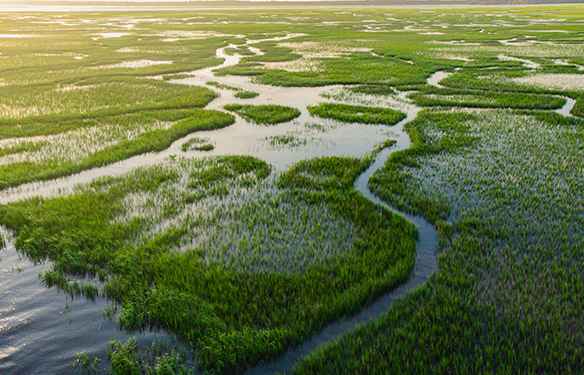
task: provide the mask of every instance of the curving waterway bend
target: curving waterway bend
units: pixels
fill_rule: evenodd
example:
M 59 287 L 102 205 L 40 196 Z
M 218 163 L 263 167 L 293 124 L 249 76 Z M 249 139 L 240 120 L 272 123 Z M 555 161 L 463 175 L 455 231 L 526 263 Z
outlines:
M 373 163 L 356 179 L 354 187 L 366 197 L 375 203 L 403 217 L 418 227 L 418 240 L 416 248 L 416 259 L 414 269 L 408 281 L 388 293 L 357 314 L 349 318 L 340 320 L 330 324 L 298 347 L 289 350 L 281 357 L 271 362 L 257 366 L 245 372 L 244 375 L 254 375 L 279 373 L 284 374 L 291 373 L 296 363 L 325 345 L 340 338 L 344 334 L 355 329 L 359 325 L 366 323 L 371 320 L 378 319 L 387 312 L 394 302 L 403 297 L 416 288 L 424 284 L 438 268 L 437 253 L 438 236 L 435 228 L 421 216 L 408 214 L 397 210 L 380 199 L 368 187 L 369 178 L 379 169 L 383 167 L 391 154 L 409 147 L 409 137 L 403 132 L 408 138 L 408 143 L 386 149 L 380 152 Z M 408 122 L 413 120 L 417 114 L 408 113 L 408 117 L 396 126 L 401 129 Z

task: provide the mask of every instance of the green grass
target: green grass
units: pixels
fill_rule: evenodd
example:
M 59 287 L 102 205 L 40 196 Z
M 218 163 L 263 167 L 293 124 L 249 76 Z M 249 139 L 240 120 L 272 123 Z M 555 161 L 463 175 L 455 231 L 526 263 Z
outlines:
M 265 138 L 269 143 L 271 145 L 275 147 L 288 147 L 293 148 L 298 147 L 302 145 L 306 145 L 307 139 L 300 136 L 292 132 L 290 132 L 284 135 L 276 135 Z
M 82 158 L 59 162 L 49 161 L 36 163 L 28 161 L 16 162 L 16 163 L 0 165 L 0 185 L 1 189 L 37 180 L 46 180 L 73 174 L 85 170 L 113 163 L 142 153 L 161 151 L 167 148 L 176 140 L 197 131 L 217 129 L 234 123 L 234 118 L 227 114 L 215 111 L 197 110 L 191 116 L 177 122 L 167 130 L 154 130 L 144 133 L 133 139 L 123 141 L 114 145 L 89 154 Z
M 174 80 L 187 78 L 192 77 L 192 75 L 184 73 L 179 73 L 175 74 L 163 75 L 163 77 L 162 77 L 164 81 Z
M 213 149 L 214 149 L 214 145 L 212 143 L 208 143 L 208 139 L 205 139 L 196 137 L 192 137 L 181 145 L 181 150 L 184 152 L 191 150 L 205 151 L 209 151 Z
M 567 101 L 563 98 L 547 95 L 531 95 L 512 93 L 506 93 L 502 94 L 489 92 L 471 95 L 441 95 L 432 94 L 428 95 L 418 94 L 414 94 L 410 95 L 411 99 L 417 104 L 421 106 L 469 107 L 482 108 L 504 108 L 527 109 L 556 109 L 561 108 Z
M 425 216 L 435 223 L 441 236 L 440 272 L 426 285 L 399 302 L 380 320 L 360 328 L 311 356 L 295 369 L 295 374 L 354 373 L 367 369 L 367 373 L 380 374 L 389 372 L 436 373 L 580 373 L 584 364 L 584 352 L 580 317 L 584 287 L 581 280 L 582 238 L 580 210 L 583 202 L 568 191 L 579 191 L 581 183 L 578 171 L 583 162 L 581 154 L 581 121 L 540 113 L 535 116 L 516 116 L 504 111 L 488 112 L 475 115 L 427 111 L 407 126 L 413 141 L 413 148 L 392 155 L 384 169 L 372 178 L 371 183 L 376 193 L 396 206 Z M 559 159 L 563 160 L 561 168 L 553 167 Z
M 44 121 L 42 119 L 67 115 L 71 117 L 98 117 L 102 115 L 128 113 L 157 109 L 174 109 L 194 107 L 203 107 L 217 96 L 212 91 L 204 88 L 173 84 L 162 81 L 139 78 L 115 77 L 103 78 L 99 77 L 66 84 L 29 85 L 0 87 L 0 93 L 2 97 L 0 104 L 3 108 L 1 125 L 19 125 L 23 123 Z
M 377 95 L 388 95 L 395 94 L 395 89 L 391 85 L 383 84 L 370 84 L 366 85 L 358 85 L 351 90 L 357 93 L 361 93 Z
M 239 91 L 234 94 L 234 97 L 242 99 L 250 99 L 259 96 L 259 93 L 252 91 Z
M 213 81 L 207 81 L 206 84 L 210 86 L 216 87 L 216 88 L 229 90 L 236 91 L 241 91 L 241 88 L 236 87 L 220 83 L 221 82 Z
M 322 103 L 317 106 L 307 108 L 311 116 L 317 116 L 323 118 L 328 118 L 351 123 L 378 124 L 393 125 L 404 119 L 406 115 L 398 111 L 386 108 L 346 105 L 347 104 L 326 103 Z
M 256 54 L 250 50 L 247 46 L 239 46 L 235 47 L 226 48 L 225 51 L 228 55 L 240 54 L 238 55 L 242 56 L 252 56 Z
M 165 149 L 175 140 L 195 131 L 214 129 L 229 125 L 234 121 L 233 117 L 222 113 L 196 109 L 204 106 L 216 97 L 210 89 L 175 85 L 160 81 L 119 77 L 114 80 L 98 78 L 83 81 L 79 89 L 60 91 L 51 86 L 20 87 L 4 96 L 5 103 L 13 103 L 11 115 L 0 119 L 0 137 L 10 141 L 1 153 L 13 156 L 12 162 L 0 164 L 0 189 L 38 180 L 52 179 L 112 163 L 139 154 Z M 26 101 L 34 101 L 35 113 L 27 112 L 19 115 L 18 109 L 32 106 Z M 76 95 L 79 90 L 83 95 Z M 47 110 L 39 110 L 45 106 Z
M 301 113 L 298 109 L 290 107 L 278 105 L 249 105 L 231 104 L 223 107 L 227 110 L 238 114 L 246 120 L 259 124 L 274 125 L 279 123 L 291 121 L 295 118 L 299 117 Z
M 571 112 L 574 116 L 578 116 L 579 117 L 584 118 L 584 96 L 579 96 L 576 101 L 576 103 L 573 108 Z
M 107 353 L 112 366 L 111 375 L 125 375 L 129 374 L 144 375 L 163 375 L 167 374 L 184 375 L 193 374 L 193 371 L 185 366 L 186 354 L 174 345 L 174 347 L 166 343 L 153 344 L 151 348 L 143 354 L 137 346 L 135 337 L 122 344 L 116 340 L 111 341 L 108 348 Z
M 269 166 L 257 159 L 242 156 L 197 160 L 169 160 L 166 164 L 136 171 L 124 176 L 99 180 L 68 197 L 30 200 L 1 206 L 2 222 L 15 231 L 17 247 L 35 260 L 50 259 L 54 267 L 42 277 L 47 284 L 70 290 L 66 282 L 51 282 L 70 274 L 98 275 L 105 284 L 101 292 L 124 305 L 120 325 L 135 330 L 151 323 L 177 334 L 198 351 L 198 364 L 209 370 L 224 372 L 236 370 L 284 352 L 289 345 L 297 344 L 307 335 L 341 315 L 354 313 L 377 296 L 404 281 L 412 268 L 416 230 L 402 219 L 375 206 L 351 188 L 355 177 L 367 164 L 357 159 L 327 158 L 302 162 L 283 175 L 279 182 L 280 190 L 273 187 L 258 196 L 253 195 L 269 172 Z M 310 261 L 294 258 L 296 243 L 290 237 L 306 232 L 304 245 L 319 246 L 319 241 L 341 231 L 326 232 L 326 227 L 339 220 L 344 231 L 351 226 L 355 227 L 351 247 L 339 251 L 327 247 L 316 252 L 302 246 Z M 217 241 L 235 237 L 235 245 L 215 246 L 213 236 L 209 246 L 192 239 L 217 230 Z M 284 228 L 280 233 L 272 224 L 282 216 L 301 229 Z M 241 199 L 240 208 L 227 201 L 224 208 L 216 207 L 216 197 Z M 254 247 L 253 242 L 262 238 L 273 243 Z M 265 259 L 267 250 L 277 252 L 273 255 Z M 174 225 L 167 221 L 179 217 Z

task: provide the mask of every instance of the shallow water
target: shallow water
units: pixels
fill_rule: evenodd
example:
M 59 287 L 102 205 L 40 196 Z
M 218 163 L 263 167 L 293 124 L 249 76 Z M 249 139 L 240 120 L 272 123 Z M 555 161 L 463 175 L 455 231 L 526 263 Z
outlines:
M 129 334 L 119 330 L 115 317 L 111 320 L 105 319 L 103 313 L 108 301 L 100 297 L 94 302 L 81 298 L 72 299 L 52 289 L 48 289 L 39 282 L 38 273 L 50 269 L 50 264 L 35 265 L 26 259 L 19 256 L 12 243 L 8 243 L 7 249 L 0 251 L 0 337 L 0 374 L 68 374 L 77 373 L 73 367 L 77 354 L 83 352 L 90 356 L 99 358 L 102 363 L 108 363 L 104 346 L 112 339 L 117 339 L 121 342 L 125 342 L 132 337 L 136 337 L 138 345 L 149 348 L 154 340 L 171 340 L 171 336 L 163 332 L 149 332 Z
M 444 86 L 439 83 L 442 79 L 449 77 L 452 73 L 442 71 L 438 71 L 434 73 L 426 80 L 428 85 L 440 88 L 444 88 Z
M 554 64 L 562 66 L 573 66 L 579 71 L 584 71 L 584 66 L 576 64 L 569 63 L 568 61 L 560 59 L 556 59 L 554 62 Z
M 564 97 L 566 100 L 566 104 L 561 108 L 556 110 L 555 112 L 567 117 L 572 117 L 574 116 L 570 113 L 577 101 L 573 99 L 568 97 Z
M 536 74 L 528 76 L 513 78 L 513 81 L 518 84 L 534 86 L 550 89 L 561 90 L 584 90 L 584 74 Z
M 541 64 L 533 62 L 533 61 L 526 59 L 522 59 L 504 55 L 505 54 L 500 54 L 496 57 L 500 60 L 505 61 L 515 61 L 523 63 L 524 66 L 530 69 L 537 69 L 541 68 Z

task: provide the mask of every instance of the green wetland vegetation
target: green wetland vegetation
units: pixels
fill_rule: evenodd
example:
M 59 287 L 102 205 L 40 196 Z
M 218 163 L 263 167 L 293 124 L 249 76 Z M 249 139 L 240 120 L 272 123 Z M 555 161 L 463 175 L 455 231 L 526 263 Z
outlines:
M 416 232 L 413 226 L 392 213 L 380 211 L 351 187 L 355 176 L 367 163 L 354 159 L 336 158 L 318 159 L 299 164 L 275 181 L 266 179 L 271 170 L 268 164 L 252 157 L 240 156 L 208 159 L 173 159 L 162 165 L 136 171 L 127 176 L 97 180 L 70 197 L 28 200 L 5 206 L 1 219 L 17 236 L 17 246 L 36 260 L 52 260 L 54 269 L 41 276 L 45 283 L 74 293 L 78 290 L 92 298 L 96 292 L 91 285 L 71 286 L 61 274 L 95 275 L 104 283 L 102 293 L 123 305 L 123 312 L 118 319 L 123 328 L 138 329 L 153 324 L 174 332 L 199 351 L 199 362 L 202 367 L 222 372 L 241 370 L 248 364 L 283 352 L 289 345 L 298 344 L 306 335 L 341 315 L 357 312 L 361 306 L 406 279 L 412 269 Z
M 181 150 L 185 152 L 191 150 L 205 151 L 209 151 L 213 149 L 214 145 L 211 143 L 209 143 L 209 140 L 203 138 L 193 137 L 184 142 L 181 146 Z
M 224 106 L 224 109 L 238 114 L 248 121 L 258 124 L 269 125 L 273 125 L 284 122 L 290 121 L 300 116 L 300 112 L 298 109 L 286 106 L 276 105 L 249 105 L 231 104 Z
M 154 327 L 175 335 L 181 344 L 140 348 L 135 341 L 102 343 L 108 364 L 81 351 L 73 360 L 79 372 L 125 374 L 238 374 L 275 359 L 309 339 L 331 323 L 352 316 L 406 282 L 415 270 L 416 242 L 421 234 L 411 222 L 365 198 L 353 185 L 382 149 L 396 150 L 371 178 L 369 188 L 397 210 L 424 216 L 439 231 L 438 270 L 424 285 L 396 302 L 382 318 L 361 326 L 294 364 L 294 374 L 412 373 L 421 374 L 582 373 L 584 369 L 584 273 L 583 159 L 584 141 L 584 8 L 580 5 L 546 7 L 441 9 L 373 8 L 343 11 L 310 9 L 221 11 L 3 14 L 0 18 L 0 187 L 8 200 L 0 206 L 0 218 L 18 252 L 35 262 L 50 262 L 51 268 L 40 274 L 41 282 L 72 297 L 107 298 L 111 305 L 103 312 L 123 329 L 135 332 Z M 309 157 L 279 171 L 260 157 L 231 154 L 213 132 L 236 131 L 242 121 L 284 131 L 259 135 L 265 145 L 291 154 L 315 146 L 310 134 L 341 132 L 356 124 L 386 125 L 391 133 L 380 133 L 378 146 L 358 156 Z M 8 201 L 23 184 L 54 179 L 98 168 L 159 151 L 170 156 L 122 174 L 98 178 L 69 190 L 67 194 Z M 322 100 L 300 107 L 289 94 L 300 87 L 323 88 Z M 222 47 L 229 63 L 216 56 Z
M 404 119 L 406 116 L 405 114 L 391 109 L 385 108 L 362 106 L 356 106 L 344 104 L 328 103 L 322 103 L 318 106 L 308 107 L 309 113 L 313 116 L 317 116 L 323 118 L 329 118 L 344 122 L 351 123 L 380 124 L 393 125 Z

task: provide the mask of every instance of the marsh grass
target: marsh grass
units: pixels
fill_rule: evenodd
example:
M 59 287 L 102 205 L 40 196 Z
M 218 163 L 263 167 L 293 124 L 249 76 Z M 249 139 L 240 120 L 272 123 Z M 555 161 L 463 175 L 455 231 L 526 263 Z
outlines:
M 144 375 L 163 375 L 167 374 L 184 375 L 190 375 L 194 374 L 193 370 L 186 367 L 187 356 L 183 348 L 179 348 L 176 344 L 171 344 L 167 342 L 154 343 L 151 348 L 144 350 L 140 350 L 137 345 L 135 338 L 131 338 L 127 342 L 123 344 L 116 340 L 111 340 L 108 346 L 107 354 L 112 366 L 111 375 L 125 375 L 129 374 Z
M 235 118 L 222 112 L 198 110 L 191 113 L 192 115 L 175 123 L 167 129 L 156 129 L 142 133 L 134 138 L 123 139 L 119 142 L 86 154 L 77 154 L 72 157 L 59 160 L 50 158 L 36 162 L 26 160 L 13 163 L 0 165 L 0 188 L 5 188 L 37 180 L 46 180 L 68 175 L 84 170 L 105 165 L 137 155 L 148 152 L 161 151 L 169 147 L 172 142 L 196 131 L 209 130 L 225 127 L 233 123 Z
M 237 54 L 241 56 L 254 56 L 255 54 L 254 52 L 250 50 L 248 46 L 233 46 L 235 47 L 230 47 L 225 49 L 225 51 L 228 55 L 232 55 Z
M 234 94 L 234 97 L 242 99 L 250 99 L 259 96 L 259 93 L 252 91 L 239 91 Z
M 327 118 L 350 123 L 379 124 L 393 125 L 404 119 L 406 115 L 398 111 L 387 108 L 372 107 L 364 106 L 356 106 L 344 104 L 328 103 L 322 103 L 317 106 L 309 106 L 308 110 L 311 116 L 317 116 L 323 118 Z
M 413 266 L 416 230 L 397 215 L 379 209 L 351 188 L 355 178 L 370 162 L 347 158 L 321 158 L 300 163 L 278 179 L 276 187 L 266 179 L 270 169 L 265 162 L 246 156 L 206 159 L 173 159 L 160 166 L 137 170 L 125 176 L 102 179 L 78 189 L 76 194 L 66 197 L 23 201 L 1 207 L 2 221 L 17 235 L 16 246 L 34 260 L 50 259 L 55 266 L 44 278 L 65 278 L 69 275 L 96 275 L 105 283 L 100 292 L 124 306 L 118 322 L 128 330 L 154 325 L 176 333 L 197 351 L 197 361 L 200 368 L 218 372 L 238 371 L 249 365 L 282 353 L 322 326 L 342 315 L 352 314 L 381 294 L 405 281 Z M 64 280 L 62 290 L 69 290 Z
M 216 81 L 207 81 L 206 83 L 207 85 L 215 87 L 221 89 L 236 91 L 241 91 L 241 88 L 224 84 Z
M 427 111 L 407 126 L 414 144 L 412 148 L 392 155 L 385 168 L 372 178 L 371 183 L 376 193 L 393 204 L 425 216 L 435 223 L 441 238 L 440 272 L 423 287 L 398 303 L 380 320 L 362 327 L 312 356 L 294 369 L 297 374 L 334 373 L 354 373 L 366 368 L 369 373 L 380 374 L 391 368 L 406 368 L 412 372 L 497 373 L 518 370 L 535 373 L 577 373 L 581 371 L 584 356 L 580 315 L 584 290 L 580 276 L 583 238 L 580 215 L 582 203 L 574 192 L 582 189 L 579 171 L 584 163 L 581 154 L 581 120 L 540 112 L 534 115 L 519 116 L 507 111 L 496 110 L 472 115 L 465 113 Z
M 396 90 L 390 85 L 384 84 L 369 84 L 365 85 L 359 85 L 351 89 L 355 92 L 360 93 L 376 95 L 389 95 L 396 94 Z
M 562 107 L 566 102 L 566 99 L 549 95 L 531 95 L 512 93 L 506 93 L 502 94 L 494 93 L 481 93 L 479 94 L 444 95 L 436 94 L 425 95 L 421 94 L 411 94 L 410 97 L 416 104 L 423 106 L 467 107 L 482 108 L 505 108 L 528 109 L 557 109 Z
M 214 149 L 214 144 L 210 143 L 208 138 L 204 138 L 192 137 L 181 145 L 181 150 L 184 152 L 191 150 L 205 151 L 209 151 L 213 149 Z
M 249 105 L 232 104 L 224 106 L 224 108 L 229 111 L 235 112 L 246 120 L 257 124 L 274 125 L 279 123 L 291 121 L 295 118 L 299 117 L 301 113 L 298 109 L 290 107 L 278 105 Z
M 24 122 L 43 118 L 42 116 L 57 114 L 62 115 L 66 114 L 75 116 L 76 113 L 87 113 L 88 117 L 97 117 L 101 114 L 132 112 L 139 110 L 166 109 L 176 109 L 192 107 L 202 107 L 216 97 L 212 91 L 203 88 L 178 85 L 156 80 L 121 77 L 88 79 L 67 85 L 59 84 L 14 87 L 4 88 L 0 87 L 2 95 L 0 102 L 0 114 L 4 123 L 19 123 L 8 119 L 19 119 Z
M 286 147 L 295 148 L 307 144 L 307 139 L 302 137 L 297 133 L 293 132 L 289 132 L 284 135 L 276 135 L 265 138 L 268 143 L 272 146 L 282 146 Z
M 165 82 L 166 81 L 181 79 L 192 77 L 192 75 L 185 73 L 179 73 L 175 74 L 171 74 L 163 75 L 162 78 Z

